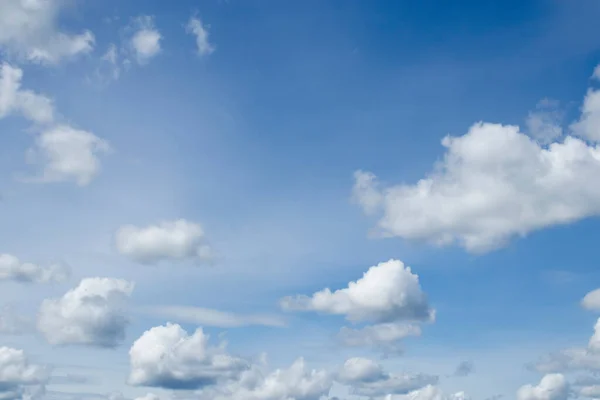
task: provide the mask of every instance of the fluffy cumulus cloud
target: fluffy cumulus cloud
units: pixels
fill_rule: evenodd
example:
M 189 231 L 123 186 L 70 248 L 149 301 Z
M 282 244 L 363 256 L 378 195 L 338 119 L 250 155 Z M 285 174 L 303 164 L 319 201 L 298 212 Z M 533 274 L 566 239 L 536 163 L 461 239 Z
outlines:
M 414 185 L 406 184 L 382 186 L 373 174 L 360 171 L 355 174 L 354 198 L 369 212 L 381 213 L 378 226 L 383 235 L 430 241 L 441 246 L 457 242 L 468 250 L 474 252 L 488 251 L 503 245 L 513 236 L 523 236 L 530 232 L 550 226 L 569 223 L 591 216 L 600 214 L 600 187 L 589 184 L 600 172 L 600 149 L 572 136 L 544 147 L 520 131 L 517 126 L 483 123 L 477 123 L 462 137 L 446 137 L 442 142 L 447 152 L 434 172 Z
M 219 346 L 210 346 L 209 341 L 209 336 L 200 328 L 190 335 L 178 324 L 169 324 L 162 326 L 154 327 L 147 331 L 135 341 L 129 352 L 131 370 L 128 383 L 138 386 L 162 387 L 172 389 L 197 389 L 212 385 L 238 377 L 240 373 L 249 367 L 245 360 L 227 354 L 223 345 Z
M 0 119 L 12 115 L 20 115 L 35 123 L 42 124 L 52 123 L 54 116 L 54 109 L 52 100 L 45 96 L 29 90 L 22 89 L 22 85 L 23 71 L 19 68 L 12 66 L 7 63 L 0 64 Z
M 164 221 L 157 224 L 143 227 L 138 227 L 131 225 L 122 226 L 117 232 L 115 237 L 117 250 L 122 254 L 140 263 L 155 263 L 166 259 L 200 261 L 207 261 L 211 259 L 211 250 L 206 241 L 204 231 L 200 225 L 183 219 L 171 221 Z
M 592 142 L 600 142 L 600 90 L 589 89 L 584 99 L 583 105 L 581 109 L 581 115 L 578 121 L 574 122 L 570 127 L 574 134 Z
M 70 271 L 68 267 L 59 264 L 43 267 L 36 264 L 21 261 L 15 256 L 8 254 L 0 254 L 0 281 L 7 280 L 26 283 L 38 283 L 61 282 L 67 279 L 70 275 Z
M 294 361 L 290 367 L 276 370 L 266 375 L 256 366 L 244 371 L 238 379 L 219 386 L 206 389 L 201 392 L 200 399 L 226 400 L 317 400 L 329 394 L 333 382 L 332 375 L 324 370 L 309 369 L 304 360 L 301 358 Z
M 379 397 L 391 394 L 406 394 L 432 384 L 437 383 L 439 377 L 425 374 L 392 374 L 383 371 L 380 365 L 370 359 L 360 358 L 352 358 L 347 360 L 339 372 L 337 378 L 339 382 L 349 386 L 352 394 L 360 396 L 375 397 Z
M 44 131 L 36 137 L 34 147 L 30 148 L 28 154 L 28 160 L 31 164 L 40 165 L 40 171 L 37 177 L 30 180 L 41 182 L 57 182 L 72 181 L 81 186 L 86 186 L 99 174 L 101 167 L 99 156 L 110 151 L 110 146 L 108 142 L 87 131 L 76 129 L 66 125 L 58 125 Z
M 135 58 L 139 64 L 146 64 L 149 60 L 158 55 L 161 51 L 161 46 L 162 34 L 155 28 L 154 18 L 150 16 L 140 16 L 135 19 L 132 26 L 134 32 L 130 40 L 130 48 L 133 52 Z
M 125 337 L 125 331 L 128 321 L 124 308 L 129 297 L 135 285 L 125 280 L 110 278 L 87 278 L 82 280 L 77 287 L 69 291 L 61 298 L 44 300 L 40 308 L 37 324 L 39 330 L 51 344 L 60 345 L 75 344 L 102 347 L 113 347 L 119 344 Z
M 43 64 L 55 64 L 63 60 L 82 54 L 88 53 L 93 49 L 95 40 L 94 35 L 89 31 L 74 33 L 62 32 L 57 25 L 57 21 L 61 12 L 70 2 L 62 0 L 1 0 L 0 5 L 0 49 L 6 53 L 20 59 Z
M 347 288 L 340 289 L 333 292 L 328 288 L 315 293 L 311 296 L 302 295 L 293 297 L 287 297 L 281 300 L 282 307 L 287 310 L 314 311 L 325 313 L 343 315 L 350 321 L 362 321 L 391 322 L 403 320 L 430 320 L 434 313 L 428 302 L 425 294 L 421 289 L 418 276 L 412 272 L 410 267 L 404 265 L 401 261 L 392 259 L 369 268 L 362 278 L 348 284 Z
M 15 400 L 27 398 L 29 393 L 37 391 L 39 386 L 45 384 L 48 379 L 49 371 L 42 366 L 31 364 L 23 351 L 8 347 L 0 347 L 0 399 L 7 400 Z
M 516 396 L 518 400 L 566 400 L 569 396 L 569 386 L 565 377 L 561 374 L 548 374 L 543 377 L 538 385 L 533 385 L 529 384 L 521 387 L 518 391 Z
M 199 18 L 195 17 L 191 17 L 186 27 L 186 31 L 190 34 L 195 36 L 196 42 L 196 46 L 198 55 L 203 56 L 208 55 L 214 52 L 215 48 L 209 41 L 209 35 L 206 27 Z

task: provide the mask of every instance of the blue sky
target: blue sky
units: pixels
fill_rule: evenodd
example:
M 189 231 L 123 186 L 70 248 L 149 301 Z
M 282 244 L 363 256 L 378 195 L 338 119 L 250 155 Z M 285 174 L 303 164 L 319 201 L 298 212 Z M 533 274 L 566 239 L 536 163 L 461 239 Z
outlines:
M 449 400 L 458 391 L 481 400 L 500 395 L 521 400 L 591 399 L 600 382 L 583 385 L 579 380 L 597 369 L 574 367 L 578 360 L 563 349 L 584 348 L 589 363 L 600 359 L 589 344 L 600 300 L 579 303 L 598 286 L 596 244 L 600 238 L 600 197 L 592 180 L 600 169 L 596 145 L 600 140 L 600 109 L 592 100 L 599 80 L 600 40 L 596 32 L 600 6 L 592 1 L 295 1 L 165 1 L 0 0 L 0 48 L 1 52 L 0 125 L 4 137 L 0 151 L 0 253 L 17 259 L 0 258 L 0 306 L 11 306 L 0 313 L 0 351 L 23 350 L 32 366 L 50 368 L 46 375 L 8 377 L 0 362 L 0 398 L 24 398 L 31 393 L 45 399 L 107 398 L 111 392 L 132 400 L 153 392 L 162 398 L 283 399 L 356 398 L 370 382 L 342 377 L 346 361 L 354 358 L 380 363 L 389 374 L 429 374 L 438 377 L 429 389 L 386 387 L 371 398 Z M 179 381 L 138 365 L 142 378 L 127 380 L 137 365 L 129 351 L 144 338 L 167 340 L 150 328 L 176 323 L 190 336 L 201 326 L 215 347 L 224 333 L 228 349 L 212 348 L 245 360 L 252 374 L 264 352 L 269 361 L 262 373 L 280 384 L 281 392 L 269 393 L 264 382 L 249 387 L 233 368 L 210 384 L 198 370 L 213 365 L 210 356 L 183 357 L 174 345 L 164 344 L 169 362 L 160 368 L 165 375 L 180 370 Z M 383 324 L 420 327 L 420 336 L 347 347 L 339 337 L 341 327 L 378 329 Z M 268 374 L 279 368 L 285 371 L 300 356 L 323 377 L 303 377 L 323 390 L 301 395 L 293 380 Z M 435 322 L 405 317 L 422 292 L 435 313 Z M 386 279 L 353 285 L 372 266 L 397 284 L 386 287 Z M 534 363 L 549 354 L 560 354 L 565 365 L 548 370 Z M 475 368 L 465 376 L 451 376 L 458 365 L 469 360 Z M 68 266 L 69 277 L 54 275 L 53 265 Z M 311 295 L 327 288 L 336 293 L 319 300 Z M 293 311 L 279 303 L 292 295 Z M 407 265 L 418 278 L 417 286 L 408 278 Z M 402 347 L 402 354 L 386 352 L 386 346 Z M 130 292 L 117 279 L 136 283 Z M 86 376 L 85 382 L 75 382 L 71 374 Z M 368 180 L 364 187 L 357 185 L 360 176 Z

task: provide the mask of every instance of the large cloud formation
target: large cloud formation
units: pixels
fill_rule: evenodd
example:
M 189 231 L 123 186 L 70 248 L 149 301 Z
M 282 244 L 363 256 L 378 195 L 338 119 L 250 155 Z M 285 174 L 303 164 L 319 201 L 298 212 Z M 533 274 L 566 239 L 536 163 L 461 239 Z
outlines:
M 134 289 L 134 284 L 124 280 L 111 278 L 87 278 L 82 280 L 77 287 L 69 291 L 61 298 L 44 300 L 40 308 L 37 325 L 39 330 L 51 344 L 60 345 L 74 344 L 101 347 L 115 347 L 124 339 L 126 327 L 129 321 L 124 309 L 125 304 Z
M 380 235 L 425 241 L 440 245 L 457 243 L 471 252 L 486 252 L 505 245 L 511 238 L 552 226 L 571 223 L 588 217 L 600 215 L 600 187 L 591 183 L 600 172 L 600 149 L 596 143 L 600 140 L 600 91 L 590 89 L 585 98 L 580 119 L 570 126 L 570 135 L 563 136 L 554 110 L 553 118 L 537 116 L 533 138 L 522 132 L 518 126 L 481 122 L 476 123 L 462 136 L 447 136 L 441 141 L 445 151 L 443 158 L 428 175 L 413 184 L 382 184 L 372 172 L 356 171 L 353 196 L 366 213 L 379 217 L 377 225 Z

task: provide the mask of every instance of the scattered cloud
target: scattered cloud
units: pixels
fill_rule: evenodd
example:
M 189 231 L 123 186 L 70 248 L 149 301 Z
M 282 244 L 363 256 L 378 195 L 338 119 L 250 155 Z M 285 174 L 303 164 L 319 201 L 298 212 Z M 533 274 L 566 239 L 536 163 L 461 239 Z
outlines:
M 173 321 L 191 323 L 199 325 L 216 327 L 229 328 L 257 325 L 275 327 L 282 327 L 287 326 L 285 322 L 280 316 L 268 315 L 251 314 L 247 315 L 231 313 L 207 308 L 182 306 L 159 306 L 142 310 L 146 313 L 168 318 Z
M 161 34 L 155 26 L 154 19 L 152 16 L 138 16 L 133 22 L 132 26 L 135 31 L 130 40 L 130 46 L 139 65 L 145 64 L 151 59 L 158 55 L 161 51 L 161 41 L 163 38 Z
M 402 323 L 385 323 L 381 324 L 370 325 L 359 329 L 355 329 L 346 327 L 342 327 L 338 336 L 343 344 L 350 347 L 371 347 L 381 351 L 386 354 L 398 354 L 402 353 L 402 348 L 398 343 L 403 339 L 407 337 L 421 335 L 421 329 L 418 325 Z
M 25 179 L 31 182 L 56 182 L 73 181 L 80 186 L 86 186 L 99 174 L 101 167 L 99 155 L 108 153 L 111 149 L 109 143 L 90 132 L 73 128 L 67 125 L 58 125 L 42 132 L 36 138 L 34 147 L 30 148 L 27 155 L 28 163 L 40 165 L 41 171 L 37 177 Z
M 215 51 L 215 47 L 209 42 L 209 35 L 207 29 L 198 17 L 191 17 L 186 27 L 186 32 L 195 36 L 196 40 L 197 53 L 201 56 L 209 55 Z
M 157 224 L 143 227 L 138 227 L 131 225 L 126 225 L 119 228 L 116 234 L 116 248 L 122 254 L 139 263 L 150 264 L 169 259 L 174 260 L 188 260 L 202 262 L 211 261 L 211 249 L 206 242 L 204 231 L 200 224 L 181 219 L 171 221 L 164 221 Z
M 591 142 L 600 142 L 600 90 L 589 89 L 584 99 L 583 105 L 581 109 L 581 115 L 578 121 L 574 122 L 570 127 L 573 134 Z
M 470 398 L 463 392 L 459 392 L 448 395 L 443 392 L 438 386 L 428 385 L 424 387 L 413 391 L 405 395 L 395 395 L 389 394 L 385 396 L 384 400 L 465 400 Z
M 0 254 L 0 281 L 7 280 L 25 283 L 37 283 L 60 282 L 65 281 L 70 275 L 70 270 L 67 266 L 58 264 L 52 265 L 48 267 L 42 267 L 36 264 L 24 262 L 20 261 L 17 257 L 9 254 Z
M 63 32 L 58 29 L 57 21 L 62 11 L 69 2 L 58 0 L 3 0 L 0 4 L 0 48 L 4 53 L 26 61 L 43 64 L 55 64 L 82 54 L 90 53 L 94 47 L 95 39 L 93 33 L 88 30 L 75 34 Z
M 521 387 L 517 393 L 517 400 L 566 400 L 569 396 L 569 386 L 565 377 L 561 374 L 546 374 L 541 380 L 539 384 L 534 386 L 529 384 Z
M 125 338 L 125 330 L 129 322 L 123 307 L 133 291 L 134 285 L 124 280 L 109 278 L 84 278 L 77 287 L 69 291 L 61 298 L 44 300 L 40 308 L 37 325 L 39 330 L 45 337 L 50 344 L 59 345 L 75 344 L 102 347 L 115 347 Z
M 45 124 L 52 123 L 54 119 L 54 110 L 53 101 L 44 95 L 38 94 L 30 90 L 25 90 L 21 88 L 22 84 L 23 73 L 22 69 L 12 66 L 7 63 L 2 63 L 0 67 L 0 119 L 15 114 L 20 115 L 33 122 L 39 124 Z
M 551 143 L 562 136 L 563 132 L 562 125 L 561 126 L 564 114 L 559 108 L 559 104 L 557 101 L 549 99 L 544 99 L 537 104 L 535 111 L 530 112 L 526 120 L 526 126 L 530 135 L 541 144 L 544 145 Z
M 199 327 L 191 336 L 177 324 L 169 323 L 163 326 L 153 327 L 136 340 L 129 351 L 131 369 L 129 379 L 130 385 L 141 386 L 161 387 L 171 389 L 198 389 L 238 377 L 240 373 L 250 367 L 245 360 L 227 354 L 223 345 L 216 347 L 209 346 L 209 336 Z

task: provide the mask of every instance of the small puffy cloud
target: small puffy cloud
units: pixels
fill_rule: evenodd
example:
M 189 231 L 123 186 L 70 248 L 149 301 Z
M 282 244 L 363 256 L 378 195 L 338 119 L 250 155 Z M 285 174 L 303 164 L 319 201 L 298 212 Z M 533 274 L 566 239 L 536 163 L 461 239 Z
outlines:
M 370 347 L 381 350 L 385 353 L 401 353 L 402 349 L 397 343 L 408 336 L 421 336 L 421 328 L 417 325 L 401 323 L 384 323 L 382 324 L 369 325 L 359 329 L 355 329 L 346 327 L 342 327 L 338 336 L 342 343 L 347 346 L 354 347 Z
M 33 122 L 39 124 L 44 124 L 51 123 L 54 118 L 54 108 L 52 100 L 44 95 L 38 94 L 30 90 L 25 90 L 21 88 L 22 84 L 23 72 L 20 68 L 15 67 L 3 62 L 0 66 L 0 119 L 14 114 L 20 115 Z
M 144 310 L 146 313 L 168 318 L 174 321 L 193 323 L 197 325 L 230 328 L 256 325 L 276 327 L 282 327 L 286 325 L 284 320 L 278 316 L 266 315 L 251 315 L 238 314 L 211 309 L 197 307 L 179 306 L 158 306 Z
M 438 377 L 424 374 L 391 374 L 383 371 L 380 365 L 371 360 L 363 358 L 352 358 L 347 360 L 339 372 L 337 378 L 339 382 L 349 386 L 353 395 L 372 397 L 378 397 L 390 394 L 405 394 L 431 384 L 436 384 L 438 381 Z
M 59 31 L 57 21 L 63 8 L 69 3 L 61 0 L 2 0 L 0 4 L 0 50 L 24 60 L 44 64 L 56 64 L 63 60 L 82 54 L 91 52 L 94 46 L 95 39 L 93 34 L 89 31 L 72 34 Z
M 140 397 L 136 397 L 135 400 L 160 400 L 160 397 L 157 395 L 152 393 L 148 393 L 145 395 Z
M 574 122 L 570 127 L 573 134 L 591 142 L 600 142 L 600 90 L 589 89 L 585 97 L 581 111 L 581 115 L 578 121 Z
M 138 63 L 141 64 L 146 64 L 151 59 L 160 53 L 162 36 L 155 26 L 153 17 L 149 16 L 140 16 L 134 20 L 133 26 L 135 30 L 130 41 L 130 46 Z
M 571 223 L 591 216 L 600 215 L 600 187 L 590 184 L 600 172 L 600 149 L 572 136 L 543 147 L 514 126 L 477 122 L 465 135 L 458 137 L 447 137 L 441 142 L 447 152 L 431 173 L 414 184 L 384 185 L 378 182 L 372 173 L 358 171 L 355 175 L 354 197 L 367 213 L 379 215 L 378 229 L 383 236 L 427 241 L 439 245 L 459 244 L 471 252 L 485 252 L 501 247 L 514 237 L 552 226 Z
M 195 17 L 191 17 L 186 27 L 186 31 L 190 34 L 194 35 L 196 39 L 196 43 L 197 51 L 200 56 L 208 55 L 214 52 L 215 48 L 209 41 L 209 35 L 206 26 L 204 26 L 199 18 Z
M 517 393 L 517 400 L 566 400 L 569 396 L 569 385 L 565 377 L 561 374 L 548 374 L 543 377 L 538 385 L 532 385 L 530 384 L 522 386 Z
M 563 112 L 560 111 L 558 102 L 548 99 L 544 99 L 538 103 L 535 111 L 530 112 L 526 120 L 526 124 L 529 134 L 541 144 L 545 145 L 551 143 L 563 135 L 563 131 L 562 126 Z
M 469 361 L 462 361 L 456 368 L 453 375 L 455 376 L 462 377 L 468 376 L 474 372 L 474 366 L 473 362 Z
M 131 225 L 122 226 L 116 233 L 116 247 L 119 252 L 137 262 L 149 264 L 155 263 L 166 259 L 181 260 L 206 261 L 211 259 L 211 249 L 206 243 L 204 231 L 199 224 L 182 219 L 171 221 L 164 221 L 157 224 L 143 227 L 138 227 Z
M 586 309 L 591 310 L 600 311 L 600 289 L 596 289 L 592 291 L 591 291 L 585 295 L 581 302 L 582 307 Z
M 371 267 L 357 282 L 350 282 L 347 288 L 340 289 L 333 292 L 328 288 L 315 293 L 311 296 L 303 296 L 287 297 L 281 300 L 282 307 L 287 310 L 312 311 L 332 314 L 343 315 L 350 321 L 362 321 L 391 322 L 408 320 L 423 321 L 432 320 L 434 313 L 433 309 L 429 306 L 426 295 L 421 289 L 418 276 L 412 273 L 411 268 L 405 265 L 401 261 L 393 259 Z
M 209 346 L 209 338 L 200 327 L 191 336 L 177 324 L 168 323 L 164 326 L 153 327 L 136 340 L 129 351 L 131 369 L 129 379 L 130 385 L 141 386 L 161 387 L 171 389 L 197 389 L 213 385 L 220 382 L 237 378 L 242 371 L 246 370 L 249 366 L 246 361 L 227 354 L 223 346 L 215 347 Z
M 63 265 L 52 265 L 48 267 L 44 267 L 31 263 L 23 262 L 13 255 L 7 254 L 0 254 L 0 281 L 7 280 L 25 283 L 38 283 L 61 282 L 67 279 L 70 274 L 69 268 Z
M 7 400 L 14 400 L 27 398 L 28 391 L 27 388 L 31 388 L 35 390 L 35 385 L 43 385 L 48 379 L 49 371 L 45 368 L 38 365 L 31 364 L 22 349 L 20 350 L 4 346 L 0 348 L 0 399 Z
M 41 169 L 39 176 L 29 180 L 37 182 L 56 182 L 73 181 L 80 186 L 86 186 L 99 174 L 101 167 L 99 155 L 110 152 L 110 145 L 104 140 L 89 132 L 76 129 L 66 125 L 58 125 L 44 131 L 36 138 L 34 147 L 30 148 L 28 154 L 28 161 L 33 164 L 39 164 Z
M 124 307 L 134 288 L 134 284 L 124 280 L 111 278 L 87 278 L 82 280 L 77 287 L 69 291 L 61 298 L 44 300 L 40 308 L 37 325 L 39 330 L 51 344 L 58 345 L 76 344 L 100 347 L 115 347 L 125 338 L 125 330 L 129 321 L 125 314 Z
M 219 386 L 203 390 L 200 399 L 223 400 L 317 400 L 328 395 L 333 382 L 331 374 L 324 370 L 308 369 L 304 360 L 300 357 L 288 368 L 278 369 L 266 375 L 256 366 L 243 372 L 238 379 Z

